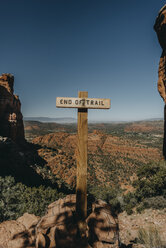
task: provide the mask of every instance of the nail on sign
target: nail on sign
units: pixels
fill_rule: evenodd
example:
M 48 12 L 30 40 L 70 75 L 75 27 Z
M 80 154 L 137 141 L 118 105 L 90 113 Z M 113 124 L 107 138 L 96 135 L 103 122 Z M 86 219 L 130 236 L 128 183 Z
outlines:
M 63 108 L 79 108 L 96 109 L 110 109 L 110 99 L 106 99 L 88 98 L 82 98 L 64 97 L 57 97 L 56 100 L 56 107 Z

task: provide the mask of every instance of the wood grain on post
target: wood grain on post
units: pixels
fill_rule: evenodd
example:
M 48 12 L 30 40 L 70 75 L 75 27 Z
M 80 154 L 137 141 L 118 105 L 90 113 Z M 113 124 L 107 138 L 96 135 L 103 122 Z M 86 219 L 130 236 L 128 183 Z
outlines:
M 87 155 L 88 135 L 88 123 L 87 116 L 88 112 L 87 108 L 83 109 L 78 109 L 78 145 L 77 164 L 77 177 L 76 196 L 76 209 L 79 219 L 83 221 L 87 216 Z M 79 98 L 87 98 L 88 96 L 88 92 L 79 92 L 78 95 Z

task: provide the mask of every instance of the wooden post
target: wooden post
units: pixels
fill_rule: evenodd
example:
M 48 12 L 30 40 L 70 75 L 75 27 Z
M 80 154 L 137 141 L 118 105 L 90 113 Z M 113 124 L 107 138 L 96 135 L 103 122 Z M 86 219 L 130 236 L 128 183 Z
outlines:
M 88 122 L 87 117 L 88 113 L 88 109 L 109 109 L 110 107 L 110 99 L 108 99 L 88 98 L 88 92 L 79 92 L 78 94 L 78 98 L 68 97 L 57 97 L 56 100 L 56 106 L 59 108 L 78 108 L 78 134 L 77 165 L 77 169 L 76 202 L 76 210 L 78 219 L 78 223 L 79 229 L 81 233 L 85 234 L 86 224 L 85 220 L 87 216 L 87 154 L 88 132 Z
M 87 216 L 87 153 L 88 133 L 88 121 L 87 117 L 88 113 L 88 109 L 86 108 L 78 109 L 78 148 L 77 153 L 78 151 L 77 164 L 77 175 L 76 196 L 76 209 L 77 215 L 81 221 L 85 220 Z M 88 92 L 79 92 L 78 95 L 79 98 L 87 98 L 88 96 Z

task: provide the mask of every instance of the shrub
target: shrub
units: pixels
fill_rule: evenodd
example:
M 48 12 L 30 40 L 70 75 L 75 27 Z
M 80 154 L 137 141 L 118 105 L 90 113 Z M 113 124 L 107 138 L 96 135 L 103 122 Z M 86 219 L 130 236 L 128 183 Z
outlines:
M 64 197 L 64 194 L 60 193 L 58 193 L 56 189 L 51 189 L 53 188 L 43 186 L 37 187 L 28 187 L 21 183 L 15 183 L 14 177 L 8 176 L 4 178 L 0 177 L 0 189 L 1 187 L 0 196 L 0 221 L 3 221 L 11 219 L 15 219 L 22 215 L 22 214 L 26 212 L 40 216 L 44 214 L 46 207 L 52 202 L 56 200 L 60 197 Z
M 117 189 L 109 187 L 104 187 L 106 188 L 100 187 L 98 187 L 97 185 L 89 188 L 89 193 L 95 197 L 96 199 L 100 199 L 106 201 L 108 203 L 110 203 L 111 207 L 112 214 L 116 214 L 122 211 L 122 203 L 120 198 L 118 197 L 121 192 Z
M 139 213 L 143 211 L 145 209 L 151 208 L 154 209 L 161 209 L 166 208 L 166 199 L 162 196 L 155 196 L 157 197 L 148 198 L 144 199 L 137 208 L 137 212 L 139 212 Z
M 166 164 L 162 162 L 158 164 L 151 163 L 153 164 L 148 164 L 140 167 L 137 173 L 138 179 L 134 184 L 133 184 L 136 189 L 136 190 L 135 194 L 138 200 L 138 201 L 142 201 L 144 199 L 153 197 L 158 196 L 165 195 L 166 191 Z
M 134 193 L 129 192 L 129 193 L 124 196 L 124 199 L 123 210 L 125 210 L 129 215 L 133 213 L 133 210 L 132 210 L 135 206 L 136 208 L 137 203 L 138 203 Z
M 115 199 L 111 199 L 109 202 L 111 206 L 111 210 L 113 215 L 116 215 L 122 211 L 122 207 L 120 202 L 118 198 L 113 198 Z
M 5 178 L 0 177 L 0 189 L 1 187 L 0 196 L 0 221 L 3 221 L 9 219 L 16 218 L 20 215 L 17 213 L 19 213 L 21 208 L 21 204 L 18 204 L 20 194 L 22 193 L 20 187 L 19 189 L 19 185 L 15 185 L 15 181 L 13 177 L 9 176 Z

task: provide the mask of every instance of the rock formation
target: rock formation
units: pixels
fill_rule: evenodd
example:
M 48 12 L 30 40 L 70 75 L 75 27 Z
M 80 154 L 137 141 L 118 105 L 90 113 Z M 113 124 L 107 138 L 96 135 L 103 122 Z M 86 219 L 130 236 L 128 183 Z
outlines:
M 58 200 L 49 205 L 47 211 L 46 215 L 41 218 L 26 213 L 15 221 L 7 221 L 0 224 L 0 247 L 7 248 L 21 248 L 25 247 L 30 248 L 74 248 L 114 248 L 119 248 L 118 244 L 119 234 L 117 221 L 111 214 L 110 205 L 103 201 L 99 200 L 93 203 L 90 209 L 90 213 L 86 221 L 87 225 L 86 237 L 80 237 L 80 233 L 78 233 L 77 220 L 75 209 L 76 205 L 76 195 L 69 195 L 63 199 Z
M 153 246 L 156 247 L 166 247 L 166 215 L 165 213 L 166 209 L 161 210 L 149 209 L 140 214 L 135 212 L 131 215 L 129 215 L 125 212 L 119 214 L 117 219 L 112 216 L 110 210 L 110 205 L 103 201 L 99 200 L 94 202 L 89 210 L 89 215 L 86 221 L 87 223 L 86 241 L 88 241 L 86 245 L 85 240 L 80 240 L 77 231 L 77 225 L 75 213 L 75 195 L 68 195 L 67 197 L 57 200 L 49 205 L 46 214 L 42 217 L 36 217 L 35 215 L 26 213 L 22 216 L 15 220 L 6 221 L 0 224 L 0 248 L 53 248 L 81 248 L 82 243 L 84 248 L 113 248 L 124 247 L 143 248 L 145 246 L 137 241 L 139 232 L 142 228 L 147 231 L 158 230 L 159 237 L 153 232 L 154 238 L 157 238 L 157 245 L 159 245 L 159 239 L 161 239 L 163 246 Z
M 93 203 L 89 216 L 86 220 L 87 226 L 86 235 L 85 239 L 81 237 L 80 233 L 78 233 L 77 220 L 75 209 L 76 207 L 76 195 L 69 195 L 65 198 L 59 200 L 49 205 L 47 213 L 39 222 L 36 228 L 36 248 L 42 247 L 46 247 L 46 243 L 51 244 L 47 247 L 52 248 L 58 247 L 65 248 L 69 247 L 73 248 L 77 247 L 81 248 L 88 248 L 92 247 L 97 248 L 113 248 L 111 247 L 118 248 L 118 228 L 117 219 L 112 216 L 110 209 L 110 205 L 103 201 L 99 200 Z
M 162 53 L 160 59 L 158 73 L 158 90 L 165 103 L 164 118 L 164 136 L 163 149 L 163 153 L 165 160 L 166 158 L 166 6 L 165 4 L 161 10 L 160 10 L 154 26 L 154 30 L 156 31 L 160 45 L 162 49 Z
M 154 26 L 154 30 L 156 31 L 161 48 L 163 49 L 160 60 L 158 74 L 158 90 L 161 96 L 165 102 L 166 104 L 166 5 L 164 5 L 164 7 L 160 10 Z
M 21 112 L 21 104 L 19 99 L 17 95 L 14 95 L 14 87 L 13 89 L 14 83 L 14 76 L 10 74 L 2 74 L 2 76 L 0 76 L 0 135 L 3 136 L 11 138 L 11 139 L 17 143 L 22 142 L 24 139 L 24 133 L 23 118 Z

